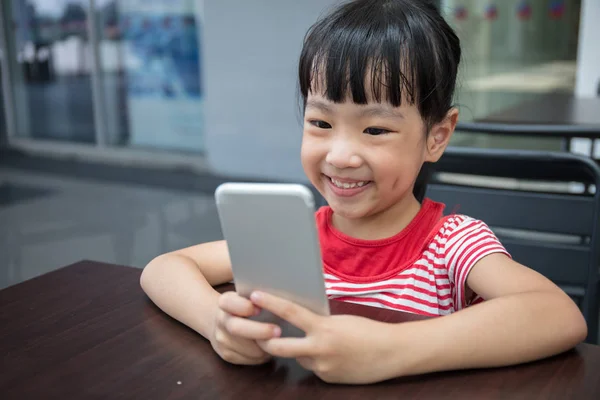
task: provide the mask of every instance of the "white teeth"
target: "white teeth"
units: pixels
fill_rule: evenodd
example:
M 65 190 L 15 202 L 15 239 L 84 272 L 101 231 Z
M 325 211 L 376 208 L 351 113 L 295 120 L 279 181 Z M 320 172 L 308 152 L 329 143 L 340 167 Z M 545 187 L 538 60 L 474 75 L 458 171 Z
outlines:
M 334 185 L 340 188 L 347 189 L 355 188 L 357 187 L 361 187 L 369 183 L 364 181 L 360 182 L 348 183 L 339 181 L 332 178 L 331 180 Z

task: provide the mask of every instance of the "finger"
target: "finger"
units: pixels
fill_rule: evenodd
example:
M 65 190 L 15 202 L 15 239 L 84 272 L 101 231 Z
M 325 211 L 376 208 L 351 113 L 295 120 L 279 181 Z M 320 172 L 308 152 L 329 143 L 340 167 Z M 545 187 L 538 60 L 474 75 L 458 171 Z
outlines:
M 314 366 L 315 362 L 313 358 L 307 357 L 300 357 L 296 359 L 299 364 L 305 369 L 310 371 L 314 371 Z
M 313 343 L 307 338 L 277 338 L 264 341 L 257 341 L 257 343 L 261 349 L 272 356 L 288 358 L 300 358 L 313 357 L 317 355 L 317 352 Z
M 241 317 L 249 317 L 257 315 L 261 311 L 251 301 L 239 295 L 235 292 L 227 292 L 222 294 L 219 298 L 218 302 L 219 308 L 231 314 Z
M 256 358 L 247 357 L 241 354 L 229 349 L 223 351 L 218 353 L 221 358 L 230 363 L 240 365 L 258 365 L 263 364 L 269 361 L 270 357 Z
M 243 356 L 249 359 L 254 360 L 258 362 L 262 360 L 270 359 L 272 356 L 259 347 L 256 341 L 249 340 L 243 339 L 233 339 L 230 345 L 230 349 Z
M 256 340 L 267 340 L 281 336 L 281 329 L 278 325 L 255 321 L 248 319 L 225 314 L 223 321 L 223 328 L 230 334 L 242 338 Z
M 288 300 L 262 292 L 252 292 L 251 299 L 256 306 L 269 311 L 290 323 L 308 334 L 312 327 L 317 323 L 320 318 L 320 316 Z
M 254 360 L 257 362 L 270 358 L 270 355 L 262 350 L 255 341 L 236 337 L 230 335 L 224 331 L 218 330 L 215 334 L 216 346 L 215 348 L 219 354 L 229 352 L 236 353 L 246 358 Z

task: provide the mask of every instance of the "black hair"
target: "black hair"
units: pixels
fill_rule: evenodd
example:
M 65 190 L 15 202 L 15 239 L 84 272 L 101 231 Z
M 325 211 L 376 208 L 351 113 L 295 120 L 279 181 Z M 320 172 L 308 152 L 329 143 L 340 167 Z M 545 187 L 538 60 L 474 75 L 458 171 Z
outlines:
M 428 132 L 434 124 L 442 121 L 452 106 L 458 68 L 461 56 L 460 40 L 432 2 L 425 0 L 355 0 L 341 5 L 312 26 L 306 35 L 299 63 L 299 87 L 305 109 L 309 92 L 316 89 L 322 91 L 328 100 L 338 103 L 344 102 L 349 95 L 356 104 L 366 104 L 369 98 L 366 90 L 371 89 L 371 98 L 378 102 L 386 101 L 398 108 L 404 101 L 417 106 Z M 430 166 L 426 163 L 422 167 L 412 193 L 422 202 L 428 179 Z

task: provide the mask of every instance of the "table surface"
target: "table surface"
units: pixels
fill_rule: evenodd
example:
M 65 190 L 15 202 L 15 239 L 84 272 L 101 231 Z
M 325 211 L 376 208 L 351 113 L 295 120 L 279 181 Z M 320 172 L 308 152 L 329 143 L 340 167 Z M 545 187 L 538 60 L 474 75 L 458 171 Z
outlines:
M 429 398 L 600 399 L 600 347 L 584 344 L 569 352 L 550 359 L 515 367 L 485 370 L 442 373 L 393 380 L 370 386 L 349 386 L 327 385 L 291 360 L 279 360 L 261 367 L 243 367 L 230 365 L 218 358 L 207 341 L 197 334 L 164 314 L 151 303 L 139 287 L 140 269 L 84 261 L 0 291 L 0 391 L 2 399 L 49 398 L 72 399 L 98 398 L 171 399 L 238 399 L 300 399 Z M 348 313 L 391 322 L 403 322 L 421 318 L 415 315 L 333 301 L 332 308 L 333 313 Z
M 536 100 L 523 103 L 508 109 L 489 115 L 482 119 L 478 119 L 479 122 L 518 124 L 561 125 L 572 125 L 595 126 L 600 127 L 600 98 L 579 98 L 572 95 L 555 93 L 545 95 Z

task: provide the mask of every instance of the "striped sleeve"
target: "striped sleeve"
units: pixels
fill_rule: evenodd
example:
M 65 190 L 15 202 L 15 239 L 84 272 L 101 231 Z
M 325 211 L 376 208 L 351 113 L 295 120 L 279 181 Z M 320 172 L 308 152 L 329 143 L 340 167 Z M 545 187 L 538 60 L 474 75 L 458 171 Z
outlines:
M 444 252 L 445 263 L 450 281 L 453 287 L 453 293 L 455 308 L 456 312 L 468 306 L 468 299 L 465 299 L 465 291 L 468 274 L 476 263 L 488 255 L 495 253 L 503 253 L 510 257 L 510 255 L 506 250 L 492 231 L 484 222 L 465 216 L 457 216 L 454 221 L 450 224 L 447 234 Z

